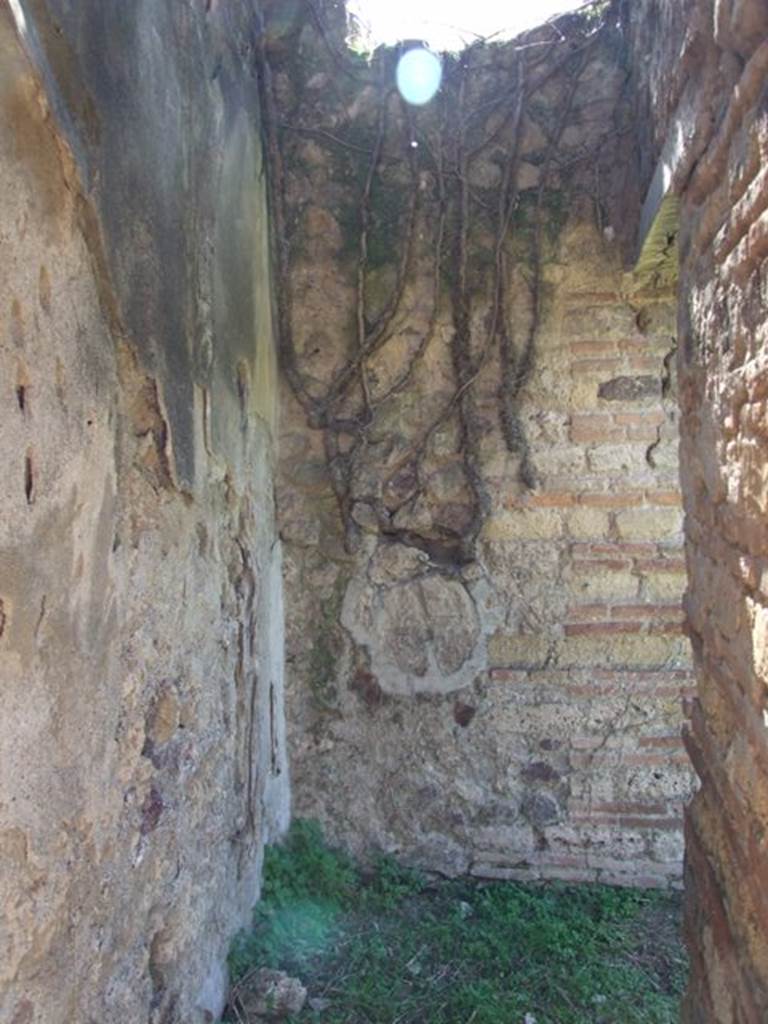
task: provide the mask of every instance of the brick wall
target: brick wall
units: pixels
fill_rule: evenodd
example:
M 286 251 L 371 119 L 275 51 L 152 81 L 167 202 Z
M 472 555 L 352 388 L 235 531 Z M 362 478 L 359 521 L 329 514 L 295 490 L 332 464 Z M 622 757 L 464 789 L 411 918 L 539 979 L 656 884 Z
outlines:
M 768 551 L 766 491 L 766 258 L 768 254 L 768 190 L 765 177 L 768 144 L 768 41 L 750 55 L 723 111 L 716 134 L 685 193 L 684 224 L 685 238 L 682 385 L 684 482 L 687 498 L 690 583 L 687 605 L 700 689 L 686 743 L 703 785 L 687 821 L 689 894 L 687 923 L 695 976 L 689 992 L 687 1017 L 694 1021 L 763 1021 L 768 1013 L 768 908 L 764 892 L 768 868 L 763 842 L 768 794 L 768 747 L 766 741 L 766 601 L 762 565 Z
M 690 577 L 686 605 L 698 685 L 685 742 L 702 784 L 687 813 L 686 928 L 693 969 L 683 1017 L 690 1022 L 758 1022 L 768 1019 L 768 904 L 764 893 L 768 868 L 764 840 L 768 802 L 767 666 L 764 657 L 768 619 L 763 568 L 768 550 L 766 523 L 766 366 L 768 274 L 768 9 L 758 0 L 722 0 L 718 3 L 680 4 L 682 25 L 668 35 L 666 45 L 678 54 L 666 67 L 652 60 L 639 75 L 670 185 L 681 197 L 680 355 L 681 464 L 686 516 L 686 555 Z M 636 42 L 647 24 L 648 5 L 639 4 L 634 13 Z M 685 95 L 697 100 L 685 107 Z
M 500 479 L 498 509 L 484 529 L 503 572 L 515 572 L 515 561 L 536 566 L 544 542 L 557 559 L 557 575 L 548 586 L 530 570 L 527 585 L 545 592 L 554 614 L 528 622 L 520 615 L 513 630 L 498 630 L 488 643 L 491 683 L 508 688 L 523 723 L 531 761 L 519 766 L 537 813 L 545 820 L 550 795 L 557 800 L 567 787 L 561 820 L 534 830 L 536 847 L 519 865 L 496 849 L 477 849 L 473 871 L 498 877 L 597 880 L 645 885 L 680 884 L 683 805 L 691 791 L 690 766 L 680 735 L 682 701 L 694 691 L 680 597 L 685 584 L 681 499 L 677 478 L 677 414 L 675 405 L 673 303 L 668 299 L 611 292 L 611 266 L 591 261 L 592 289 L 604 283 L 606 291 L 573 291 L 566 287 L 557 296 L 541 364 L 542 376 L 564 374 L 568 389 L 534 399 L 564 423 L 558 445 L 535 453 L 543 476 L 536 492 L 522 493 Z M 556 754 L 547 751 L 551 729 L 561 715 Z M 556 787 L 548 777 L 554 764 L 560 773 Z M 564 239 L 563 263 L 569 265 L 568 239 Z M 497 556 L 505 544 L 510 552 L 505 560 Z

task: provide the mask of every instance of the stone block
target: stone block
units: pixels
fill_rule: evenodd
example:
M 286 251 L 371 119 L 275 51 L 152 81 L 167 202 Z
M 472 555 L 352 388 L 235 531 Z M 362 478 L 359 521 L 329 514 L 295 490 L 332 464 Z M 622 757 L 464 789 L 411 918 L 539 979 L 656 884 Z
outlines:
M 620 376 L 601 383 L 598 388 L 598 397 L 607 401 L 616 402 L 633 402 L 661 398 L 661 380 L 659 376 L 649 375 L 639 376 Z
M 687 664 L 688 660 L 688 645 L 686 640 L 676 637 L 637 635 L 612 635 L 608 638 L 599 635 L 568 637 L 558 648 L 557 663 L 559 667 L 595 666 L 618 667 L 633 669 L 653 669 Z
M 588 463 L 590 471 L 597 474 L 620 474 L 620 479 L 635 486 L 642 485 L 649 474 L 649 468 L 645 460 L 645 451 L 640 445 L 629 443 L 623 444 L 603 444 L 595 447 L 589 451 Z
M 470 864 L 470 856 L 467 847 L 439 833 L 428 833 L 420 838 L 406 853 L 403 858 L 404 863 L 417 869 L 436 872 L 445 877 L 454 878 L 466 874 Z
M 429 558 L 426 553 L 415 548 L 400 544 L 382 544 L 377 549 L 371 560 L 369 571 L 369 577 L 374 584 L 386 586 L 406 581 L 425 572 L 429 565 Z
M 673 600 L 681 596 L 686 591 L 686 574 L 684 564 L 678 563 L 680 567 L 676 571 L 654 572 L 641 573 L 642 588 L 644 595 L 651 600 Z
M 664 508 L 651 508 L 633 509 L 619 512 L 616 516 L 616 524 L 618 535 L 625 540 L 642 540 L 665 542 L 681 540 L 683 516 L 680 509 L 662 507 Z
M 571 407 L 583 411 L 603 409 L 603 403 L 598 394 L 600 384 L 607 375 L 603 372 L 595 375 L 576 374 L 572 378 L 570 396 Z
M 632 570 L 631 565 L 613 564 L 595 560 L 591 562 L 585 562 L 572 566 L 566 584 L 568 592 L 574 600 L 581 604 L 623 601 L 631 601 L 639 595 L 640 579 Z
M 496 633 L 488 640 L 488 655 L 489 661 L 493 666 L 528 669 L 535 669 L 543 666 L 550 655 L 554 643 L 553 639 L 544 636 L 525 634 L 512 634 Z
M 569 511 L 566 520 L 568 534 L 573 538 L 581 540 L 600 539 L 608 535 L 609 525 L 609 517 L 607 512 L 597 508 L 581 507 Z
M 473 877 L 483 879 L 491 879 L 497 881 L 529 882 L 538 880 L 540 876 L 538 867 L 534 864 L 526 864 L 518 868 L 505 867 L 487 863 L 480 858 L 471 865 L 470 873 Z
M 531 823 L 535 827 L 539 829 L 557 822 L 562 819 L 562 811 L 556 799 L 549 793 L 535 792 L 529 794 L 524 800 L 522 806 L 522 813 Z
M 487 859 L 488 855 L 495 858 L 500 854 L 507 859 L 507 863 L 511 864 L 522 857 L 531 856 L 535 848 L 533 830 L 529 824 L 516 824 L 514 825 L 493 825 L 476 829 L 471 836 L 473 848 L 477 857 Z
M 556 444 L 539 447 L 535 453 L 535 464 L 540 477 L 547 478 L 555 477 L 560 478 L 566 477 L 572 480 L 579 479 L 585 473 L 587 466 L 586 452 L 584 444 Z
M 490 518 L 483 529 L 483 538 L 489 541 L 518 540 L 546 540 L 560 537 L 563 532 L 563 519 L 558 510 L 545 508 L 514 508 L 500 513 Z

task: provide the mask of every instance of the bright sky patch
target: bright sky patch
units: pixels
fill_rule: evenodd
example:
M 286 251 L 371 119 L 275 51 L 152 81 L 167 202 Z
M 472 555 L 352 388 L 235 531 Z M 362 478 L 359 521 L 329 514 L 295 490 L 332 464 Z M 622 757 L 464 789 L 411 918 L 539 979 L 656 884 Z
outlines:
M 373 44 L 392 44 L 405 39 L 421 39 L 437 50 L 457 50 L 479 38 L 509 38 L 541 24 L 549 18 L 577 6 L 576 0 L 350 0 L 348 7 L 359 19 L 367 31 Z

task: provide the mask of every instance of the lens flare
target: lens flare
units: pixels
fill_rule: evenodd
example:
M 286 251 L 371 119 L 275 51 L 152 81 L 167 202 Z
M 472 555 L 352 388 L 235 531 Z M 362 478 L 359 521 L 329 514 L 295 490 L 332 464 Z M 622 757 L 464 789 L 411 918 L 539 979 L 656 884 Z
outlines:
M 398 88 L 404 100 L 413 105 L 424 105 L 432 99 L 439 89 L 442 77 L 442 67 L 440 59 L 432 52 L 424 48 L 417 48 L 408 51 L 401 57 L 397 65 L 396 78 Z

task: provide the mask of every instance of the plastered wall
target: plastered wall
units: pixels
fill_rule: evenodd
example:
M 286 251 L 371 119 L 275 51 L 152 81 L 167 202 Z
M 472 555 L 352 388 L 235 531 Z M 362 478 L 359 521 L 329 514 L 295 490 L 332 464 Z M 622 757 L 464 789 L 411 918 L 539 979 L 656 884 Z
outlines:
M 225 997 L 227 945 L 258 897 L 262 845 L 287 824 L 287 767 L 283 727 L 281 565 L 272 494 L 276 384 L 256 81 L 248 57 L 252 28 L 241 12 L 185 5 L 24 3 L 0 6 L 0 454 L 4 484 L 0 501 L 0 877 L 0 1019 L 11 1024 L 105 1024 L 118 1021 L 199 1022 L 217 1020 Z

